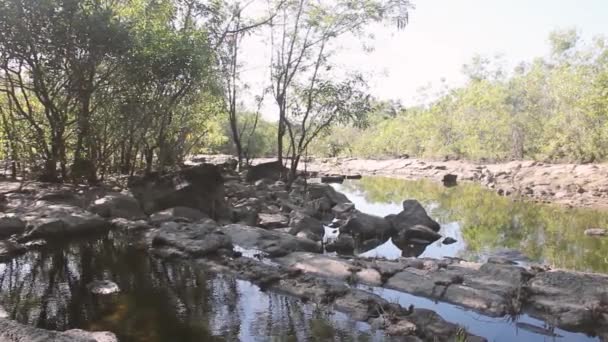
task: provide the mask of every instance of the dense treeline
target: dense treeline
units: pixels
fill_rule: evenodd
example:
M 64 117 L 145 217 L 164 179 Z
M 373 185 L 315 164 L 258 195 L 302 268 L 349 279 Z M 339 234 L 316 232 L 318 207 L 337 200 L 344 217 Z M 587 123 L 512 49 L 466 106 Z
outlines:
M 314 154 L 327 156 L 394 157 L 405 155 L 435 158 L 453 157 L 470 159 L 503 160 L 529 158 L 553 161 L 589 162 L 606 160 L 608 156 L 608 40 L 600 37 L 584 45 L 575 30 L 565 30 L 550 34 L 551 54 L 548 58 L 539 58 L 530 63 L 521 63 L 511 72 L 507 72 L 493 60 L 477 57 L 462 69 L 470 80 L 462 88 L 444 90 L 440 97 L 428 106 L 405 108 L 389 103 L 378 103 L 369 117 L 368 128 L 338 127 L 314 146 Z
M 369 101 L 362 78 L 355 74 L 339 78 L 329 72 L 332 67 L 332 56 L 339 47 L 334 40 L 343 35 L 360 36 L 368 24 L 389 18 L 400 28 L 407 24 L 409 0 L 337 0 L 325 1 L 291 0 L 252 1 L 248 2 L 205 0 L 0 0 L 0 113 L 1 153 L 13 176 L 28 171 L 47 181 L 86 181 L 95 183 L 109 174 L 162 171 L 180 164 L 187 156 L 198 152 L 225 150 L 228 143 L 233 146 L 241 164 L 259 154 L 289 155 L 293 167 L 311 142 L 335 123 L 346 124 L 360 120 L 366 112 Z M 265 37 L 272 58 L 268 64 L 268 86 L 257 94 L 246 94 L 256 98 L 257 108 L 247 108 L 243 96 L 249 87 L 240 80 L 244 59 L 241 44 L 255 32 Z M 278 124 L 260 121 L 260 109 L 264 98 L 273 102 L 279 114 Z M 254 15 L 246 15 L 247 6 L 257 8 Z

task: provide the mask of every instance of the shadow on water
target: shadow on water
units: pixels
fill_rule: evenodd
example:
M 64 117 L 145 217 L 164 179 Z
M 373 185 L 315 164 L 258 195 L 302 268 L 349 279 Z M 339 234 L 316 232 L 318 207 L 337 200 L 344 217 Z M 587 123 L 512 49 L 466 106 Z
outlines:
M 508 254 L 511 258 L 546 263 L 554 267 L 593 272 L 608 273 L 608 239 L 584 236 L 583 231 L 589 227 L 608 227 L 608 212 L 588 209 L 574 209 L 553 205 L 542 205 L 500 196 L 476 184 L 464 183 L 450 189 L 429 180 L 412 181 L 379 177 L 368 177 L 358 181 L 348 181 L 340 185 L 334 185 L 337 190 L 345 193 L 358 209 L 364 212 L 380 216 L 397 213 L 401 210 L 401 201 L 410 198 L 416 199 L 423 204 L 431 216 L 441 224 L 441 235 L 456 238 L 457 243 L 445 245 L 438 241 L 426 247 L 419 256 L 426 257 L 459 257 L 470 260 L 483 261 L 492 255 Z M 389 240 L 364 255 L 394 258 L 401 256 L 401 250 Z M 515 250 L 524 254 L 518 256 Z
M 0 304 L 14 320 L 43 328 L 58 330 L 77 328 L 91 330 L 109 330 L 118 335 L 120 342 L 141 341 L 157 342 L 162 341 L 301 341 L 369 341 L 382 340 L 380 333 L 372 333 L 367 324 L 352 321 L 343 315 L 319 310 L 290 297 L 263 292 L 255 285 L 229 276 L 209 274 L 184 262 L 166 263 L 148 256 L 144 250 L 133 247 L 123 238 L 115 239 L 109 235 L 97 239 L 73 241 L 67 244 L 53 244 L 39 251 L 30 252 L 9 262 L 0 265 Z M 94 296 L 87 291 L 86 285 L 91 281 L 103 279 L 115 281 L 121 289 L 121 293 L 105 296 Z

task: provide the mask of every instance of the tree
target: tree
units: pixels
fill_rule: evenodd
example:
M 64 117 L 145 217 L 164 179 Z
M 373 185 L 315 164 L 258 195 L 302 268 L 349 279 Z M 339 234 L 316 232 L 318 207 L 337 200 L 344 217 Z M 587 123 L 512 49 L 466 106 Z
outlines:
M 300 88 L 302 92 L 308 92 L 308 97 L 316 93 L 317 83 L 320 73 L 329 71 L 329 61 L 332 51 L 332 43 L 336 38 L 349 34 L 360 35 L 368 24 L 389 18 L 396 19 L 398 27 L 402 27 L 408 22 L 408 10 L 412 7 L 408 0 L 386 1 L 353 1 L 347 0 L 314 2 L 306 0 L 293 0 L 286 3 L 272 21 L 271 30 L 271 77 L 273 94 L 278 110 L 279 116 L 277 138 L 278 161 L 283 164 L 284 147 L 283 143 L 289 124 L 288 118 L 293 105 L 292 97 L 298 97 L 296 89 Z M 297 145 L 291 147 L 297 150 Z

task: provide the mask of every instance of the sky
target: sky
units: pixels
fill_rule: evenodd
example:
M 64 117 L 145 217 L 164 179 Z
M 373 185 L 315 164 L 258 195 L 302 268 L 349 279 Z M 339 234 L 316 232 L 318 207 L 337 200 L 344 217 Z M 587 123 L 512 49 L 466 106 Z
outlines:
M 363 71 L 370 85 L 371 95 L 383 100 L 398 100 L 407 105 L 419 104 L 422 100 L 418 90 L 430 85 L 432 89 L 440 87 L 442 82 L 449 87 L 456 87 L 463 84 L 467 78 L 461 73 L 462 65 L 470 61 L 477 54 L 490 57 L 500 54 L 508 68 L 522 61 L 530 61 L 537 57 L 546 56 L 549 52 L 548 36 L 551 31 L 558 29 L 576 28 L 580 31 L 584 40 L 588 41 L 595 35 L 608 35 L 608 0 L 413 0 L 415 8 L 410 14 L 410 23 L 404 30 L 398 31 L 394 25 L 375 25 L 368 30 L 375 36 L 371 44 L 374 48 L 369 54 L 363 51 L 361 42 L 348 38 L 340 42 L 343 51 L 335 56 L 337 64 L 346 69 Z M 269 59 L 265 43 L 254 38 L 244 45 L 244 55 L 247 59 L 242 79 L 250 85 L 250 92 L 254 93 L 268 82 L 267 66 Z M 264 117 L 271 118 L 275 115 L 270 105 L 264 105 Z

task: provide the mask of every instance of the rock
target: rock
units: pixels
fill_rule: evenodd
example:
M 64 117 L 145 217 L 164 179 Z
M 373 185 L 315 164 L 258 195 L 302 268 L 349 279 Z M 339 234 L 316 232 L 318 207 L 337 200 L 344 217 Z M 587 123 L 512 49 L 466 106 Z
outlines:
M 0 262 L 4 262 L 9 260 L 17 256 L 26 252 L 26 247 L 20 244 L 10 240 L 0 240 Z
M 396 231 L 406 230 L 415 226 L 425 226 L 436 232 L 440 231 L 440 226 L 437 222 L 430 218 L 421 204 L 415 200 L 407 200 L 403 202 L 403 211 L 396 215 L 390 215 L 386 217 L 392 224 Z
M 352 235 L 355 239 L 364 240 L 374 238 L 378 238 L 382 239 L 390 237 L 392 235 L 393 229 L 389 221 L 381 217 L 376 216 L 363 213 L 356 210 L 355 211 L 351 218 L 347 221 L 345 225 L 340 228 L 340 234 L 344 233 Z
M 112 332 L 102 331 L 98 331 L 92 332 L 86 331 L 79 329 L 72 329 L 67 331 L 63 334 L 67 335 L 82 338 L 86 338 L 94 340 L 96 342 L 118 342 L 118 338 Z
M 322 176 L 319 180 L 323 183 L 340 183 L 340 184 L 344 182 L 345 178 L 344 176 Z
M 277 161 L 272 162 L 264 163 L 256 165 L 250 167 L 247 173 L 246 180 L 248 182 L 255 182 L 256 180 L 265 179 L 279 180 L 282 174 L 285 175 L 289 172 L 289 169 L 284 167 L 281 163 Z
M 327 184 L 314 184 L 308 184 L 305 193 L 305 197 L 307 201 L 314 200 L 322 198 L 327 198 L 330 205 L 330 208 L 338 204 L 350 202 L 344 194 L 337 192 L 334 188 Z
M 353 212 L 355 208 L 355 204 L 348 202 L 344 203 L 343 203 L 335 205 L 332 209 L 332 213 L 333 213 L 335 219 L 345 219 L 349 217 Z
M 122 218 L 115 218 L 110 221 L 111 224 L 117 228 L 121 230 L 134 231 L 142 230 L 146 230 L 152 228 L 147 222 L 143 220 L 133 221 Z
M 156 249 L 161 249 L 164 247 L 171 247 L 190 257 L 203 257 L 220 254 L 222 249 L 232 251 L 233 247 L 231 238 L 223 232 L 213 220 L 208 219 L 198 223 L 182 223 L 170 222 L 164 223 L 153 237 L 152 242 L 152 247 Z
M 415 335 L 417 328 L 415 324 L 406 320 L 401 320 L 395 324 L 390 324 L 386 329 L 386 334 L 390 336 L 400 336 Z
M 32 228 L 23 238 L 24 241 L 41 238 L 63 238 L 69 235 L 92 234 L 109 230 L 112 226 L 99 216 L 74 206 L 61 204 L 53 204 L 35 208 L 27 213 L 24 218 L 28 224 Z
M 235 245 L 249 249 L 256 249 L 261 251 L 272 257 L 283 256 L 295 251 L 302 251 L 318 253 L 322 252 L 321 246 L 312 240 L 299 238 L 295 236 L 274 230 L 268 230 L 261 228 L 235 224 L 223 226 L 222 231 L 230 237 Z
M 584 234 L 588 236 L 608 236 L 608 229 L 596 228 L 589 228 L 584 231 Z
M 179 221 L 196 222 L 210 217 L 199 210 L 192 208 L 179 206 L 157 212 L 150 215 L 150 223 L 158 225 L 168 221 Z
M 608 323 L 608 307 L 606 299 L 606 290 L 608 286 L 608 276 L 604 275 L 555 270 L 537 273 L 528 283 L 529 293 L 527 300 L 531 305 L 533 309 L 532 315 L 555 322 L 557 326 L 566 329 L 579 330 L 585 327 L 593 327 L 599 332 L 602 327 L 606 327 Z
M 442 242 L 443 244 L 448 245 L 452 244 L 457 242 L 457 240 L 451 237 L 446 237 Z
M 55 189 L 53 190 L 42 190 L 40 194 L 36 197 L 36 201 L 41 201 L 56 204 L 65 204 L 80 207 L 84 207 L 84 199 L 76 193 L 76 189 Z
M 245 205 L 237 205 L 232 210 L 232 222 L 237 223 L 241 223 L 246 225 L 253 226 L 257 225 L 258 221 L 259 210 L 257 207 Z
M 457 185 L 457 180 L 458 176 L 454 174 L 445 174 L 442 179 L 442 182 L 444 186 L 448 187 L 452 187 Z
M 382 285 L 381 274 L 376 270 L 370 267 L 356 267 L 347 261 L 336 257 L 302 252 L 294 252 L 275 260 L 280 264 L 291 269 L 299 269 L 307 273 L 311 273 L 325 277 L 341 279 L 350 282 L 359 282 L 374 286 Z
M 5 342 L 46 342 L 50 341 L 55 342 L 117 342 L 116 336 L 110 332 L 87 332 L 80 330 L 70 330 L 65 332 L 61 332 L 41 329 L 19 323 L 15 321 L 7 319 L 0 319 L 0 341 Z
M 417 225 L 404 229 L 399 230 L 395 236 L 393 236 L 393 241 L 397 244 L 402 244 L 398 241 L 425 241 L 421 244 L 429 244 L 441 238 L 441 235 L 430 228 L 426 226 L 420 225 Z
M 140 203 L 145 213 L 152 213 L 175 207 L 188 207 L 197 209 L 213 218 L 229 218 L 229 211 L 225 202 L 225 191 L 220 168 L 215 165 L 201 164 L 162 176 L 156 175 L 150 175 L 142 177 L 134 177 L 129 180 L 129 188 Z
M 362 179 L 362 175 L 360 174 L 355 174 L 351 175 L 345 175 L 346 179 L 353 180 L 357 180 Z
M 331 241 L 326 244 L 326 252 L 336 252 L 339 254 L 347 255 L 351 255 L 354 253 L 355 245 L 355 240 L 351 235 L 347 234 L 340 234 L 337 239 Z
M 0 218 L 0 239 L 8 238 L 13 235 L 17 235 L 25 233 L 26 226 L 24 222 L 20 219 L 16 217 L 5 216 L 5 217 Z
M 257 190 L 263 190 L 268 189 L 269 185 L 271 184 L 271 180 L 264 178 L 265 179 L 260 179 L 256 181 L 255 181 L 254 185 Z
M 271 229 L 287 227 L 289 224 L 289 219 L 286 215 L 279 213 L 274 214 L 262 213 L 258 213 L 258 219 L 257 226 L 268 229 Z
M 119 286 L 115 283 L 108 280 L 97 280 L 87 284 L 87 288 L 92 294 L 99 295 L 104 295 L 116 293 L 120 291 Z
M 133 197 L 125 194 L 116 193 L 107 195 L 99 199 L 95 200 L 93 204 L 89 206 L 88 210 L 105 218 L 124 218 L 130 220 L 136 220 L 145 219 L 146 217 L 140 206 L 138 201 Z
M 276 182 L 268 186 L 268 189 L 273 192 L 282 191 L 284 191 L 286 187 L 286 185 L 284 182 L 280 181 L 276 181 Z
M 290 214 L 289 227 L 291 227 L 290 234 L 295 235 L 301 232 L 310 232 L 323 238 L 324 232 L 324 228 L 322 223 L 317 219 L 298 211 L 294 211 Z

